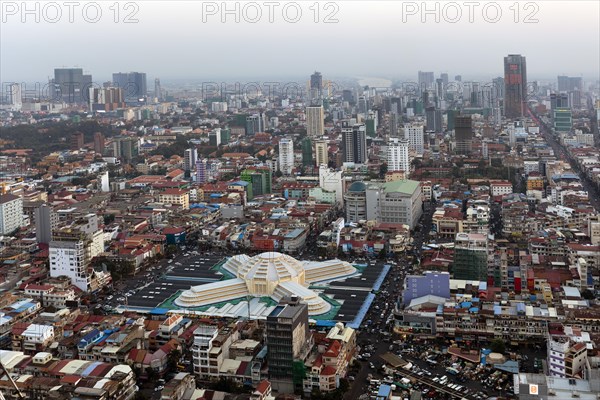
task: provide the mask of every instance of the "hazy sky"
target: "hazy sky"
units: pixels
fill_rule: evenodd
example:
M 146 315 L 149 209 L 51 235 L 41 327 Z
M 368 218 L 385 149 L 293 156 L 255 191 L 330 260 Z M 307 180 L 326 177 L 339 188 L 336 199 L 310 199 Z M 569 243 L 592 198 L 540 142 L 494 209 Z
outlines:
M 29 2 L 32 9 L 39 3 L 39 22 L 35 22 L 36 13 L 24 14 L 20 1 L 3 1 L 0 29 L 0 81 L 46 81 L 56 66 L 78 66 L 92 74 L 95 82 L 109 81 L 113 72 L 137 71 L 146 72 L 149 78 L 209 80 L 214 79 L 272 79 L 310 75 L 311 71 L 318 70 L 325 76 L 374 76 L 415 79 L 418 69 L 461 75 L 467 79 L 502 75 L 503 56 L 518 53 L 526 56 L 529 79 L 555 78 L 558 74 L 583 76 L 589 81 L 598 79 L 600 67 L 600 1 L 558 1 L 518 2 L 518 16 L 513 1 L 480 1 L 469 23 L 469 9 L 465 2 L 427 2 L 427 8 L 440 11 L 424 15 L 422 1 L 351 1 L 319 2 L 318 24 L 314 22 L 314 1 L 279 1 L 273 12 L 273 22 L 269 23 L 269 7 L 262 0 L 254 3 L 228 1 L 226 6 L 233 10 L 237 5 L 239 12 L 224 16 L 222 2 L 182 1 L 139 1 L 118 3 L 120 11 L 117 17 L 110 7 L 113 1 L 80 1 L 69 23 L 69 10 L 62 0 L 44 8 L 45 2 Z M 96 18 L 95 4 L 99 5 L 102 14 L 97 23 L 86 22 L 83 15 L 90 20 Z M 137 23 L 124 23 L 125 16 L 133 11 Z M 326 16 L 332 13 L 337 22 L 324 23 Z M 295 18 L 298 6 L 302 13 L 297 23 L 288 22 Z M 250 23 L 257 15 L 258 8 L 263 14 L 259 22 Z M 535 22 L 525 23 L 527 15 Z M 235 22 L 236 13 L 241 22 Z

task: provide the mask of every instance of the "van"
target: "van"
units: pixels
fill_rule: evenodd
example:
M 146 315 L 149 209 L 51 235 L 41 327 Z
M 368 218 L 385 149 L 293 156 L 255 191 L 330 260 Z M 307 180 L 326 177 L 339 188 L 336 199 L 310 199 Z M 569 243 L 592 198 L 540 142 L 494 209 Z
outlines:
M 381 381 L 377 379 L 371 379 L 370 382 L 371 385 L 380 385 Z

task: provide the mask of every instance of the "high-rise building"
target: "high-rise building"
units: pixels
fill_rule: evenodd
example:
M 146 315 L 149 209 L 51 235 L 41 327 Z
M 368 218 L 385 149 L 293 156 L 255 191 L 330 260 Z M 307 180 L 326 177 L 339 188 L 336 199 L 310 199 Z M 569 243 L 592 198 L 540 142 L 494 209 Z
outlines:
M 146 73 L 134 72 L 123 73 L 119 72 L 120 73 L 113 73 L 113 84 L 117 87 L 122 89 L 124 98 L 128 102 L 136 102 L 147 97 L 147 84 Z
M 481 281 L 487 281 L 488 273 L 488 260 L 489 250 L 487 236 L 479 233 L 457 233 L 455 240 L 453 270 L 453 279 L 459 279 Z
M 455 117 L 455 129 L 456 152 L 459 154 L 469 154 L 472 150 L 472 140 L 473 136 L 472 123 L 472 119 L 470 115 L 459 115 Z
M 454 80 L 458 82 L 461 82 L 462 80 L 462 76 L 460 75 L 455 75 L 455 76 Z
M 113 147 L 113 155 L 114 157 L 122 160 L 127 163 L 130 163 L 134 157 L 138 156 L 139 147 L 139 143 L 137 137 L 132 137 L 127 136 L 123 137 L 118 137 L 114 138 L 112 143 Z
M 342 142 L 344 162 L 359 164 L 366 164 L 368 160 L 367 155 L 366 128 L 364 124 L 356 124 L 352 127 L 346 127 L 342 128 Z
M 158 101 L 162 101 L 163 100 L 162 91 L 160 80 L 159 78 L 155 78 L 154 89 L 154 97 L 156 97 Z
M 324 135 L 324 111 L 322 106 L 308 106 L 306 109 L 307 133 L 307 136 L 311 137 L 320 136 Z
M 576 90 L 583 91 L 583 82 L 581 77 L 559 76 L 557 77 L 558 85 L 558 92 L 567 92 Z
M 94 141 L 94 152 L 98 154 L 102 154 L 104 153 L 105 145 L 105 140 L 104 135 L 100 132 L 95 132 L 93 137 Z
M 405 139 L 391 138 L 388 144 L 387 149 L 387 163 L 388 171 L 392 172 L 395 171 L 404 171 L 406 176 L 410 173 L 409 141 Z
M 279 170 L 285 175 L 290 175 L 294 167 L 294 159 L 293 140 L 290 138 L 282 138 L 279 142 Z
M 36 239 L 38 243 L 49 244 L 52 239 L 52 234 L 53 230 L 57 229 L 59 221 L 58 215 L 54 210 L 49 204 L 43 204 L 35 209 L 35 217 Z
M 416 125 L 406 124 L 404 127 L 404 138 L 408 140 L 409 142 L 410 149 L 415 151 L 419 155 L 423 154 L 424 150 L 424 129 L 423 125 Z
M 418 71 L 418 78 L 419 90 L 425 90 L 431 88 L 434 82 L 434 72 L 430 72 Z
M 207 182 L 207 173 L 206 160 L 204 159 L 197 159 L 196 164 L 196 183 L 198 184 L 202 184 Z
M 195 166 L 198 159 L 198 154 L 196 146 L 188 149 L 187 148 L 184 152 L 184 170 L 187 172 L 191 171 L 194 166 Z
M 22 108 L 22 91 L 20 83 L 13 83 L 8 85 L 7 89 L 8 93 L 8 102 L 10 105 L 12 111 L 20 111 Z
M 558 132 L 570 132 L 572 128 L 572 111 L 568 108 L 557 108 L 553 110 L 553 122 L 554 130 Z
M 426 112 L 426 130 L 429 131 L 439 133 L 443 131 L 442 122 L 442 114 L 441 110 L 437 109 L 434 107 L 427 107 Z
M 122 88 L 118 87 L 95 88 L 91 87 L 89 90 L 89 107 L 91 111 L 113 111 L 126 106 Z
M 551 110 L 554 110 L 558 108 L 568 108 L 570 107 L 569 96 L 567 93 L 550 93 Z
M 296 297 L 283 298 L 266 319 L 266 336 L 267 360 L 269 367 L 269 378 L 272 384 L 281 392 L 293 393 L 295 389 L 302 389 L 302 381 L 305 370 L 304 363 L 305 359 L 312 349 L 312 342 L 308 324 L 308 306 Z
M 527 103 L 527 85 L 526 62 L 526 58 L 520 55 L 508 55 L 504 60 L 504 81 L 505 85 L 504 96 L 504 115 L 508 118 L 520 118 L 524 116 Z
M 54 70 L 53 91 L 53 100 L 60 101 L 71 104 L 78 103 L 86 103 L 88 95 L 87 91 L 91 85 L 91 75 L 86 75 L 84 79 L 83 69 L 79 68 L 58 68 Z
M 316 165 L 319 166 L 323 165 L 327 166 L 329 161 L 328 154 L 328 142 L 324 140 L 320 140 L 320 141 L 315 142 L 315 153 Z
M 90 290 L 91 281 L 90 264 L 92 259 L 104 251 L 104 235 L 102 231 L 98 229 L 98 216 L 95 214 L 89 214 L 80 217 L 70 225 L 53 231 L 52 235 L 52 239 L 49 245 L 50 277 L 66 276 L 70 278 L 73 285 L 84 291 Z
M 313 157 L 312 142 L 310 138 L 311 137 L 305 137 L 302 141 L 301 145 L 302 151 L 302 164 L 305 166 L 312 166 L 314 165 L 313 161 Z
M 398 114 L 402 114 L 403 108 L 402 103 L 402 99 L 399 97 L 392 97 L 390 101 L 390 113 L 400 115 Z
M 258 113 L 250 116 L 246 117 L 246 135 L 252 136 L 257 133 L 265 131 L 266 123 L 266 117 L 264 113 Z
M 221 139 L 222 137 L 221 132 L 221 128 L 215 128 L 210 132 L 209 133 L 209 142 L 210 146 L 214 146 L 217 147 L 221 145 Z
M 23 223 L 23 202 L 21 197 L 9 193 L 9 194 L 0 195 L 0 235 L 7 235 L 20 228 Z
M 358 103 L 358 113 L 367 115 L 366 114 L 368 111 L 369 107 L 367 98 L 364 96 L 359 96 Z
M 399 125 L 399 121 L 398 114 L 396 113 L 391 113 L 390 112 L 388 121 L 389 123 L 389 133 L 390 137 L 398 137 Z
M 71 150 L 78 150 L 84 147 L 84 134 L 81 132 L 76 132 L 71 135 L 70 142 L 70 146 Z
M 313 103 L 316 100 L 321 99 L 323 94 L 323 81 L 322 76 L 320 72 L 314 72 L 310 78 L 310 99 Z

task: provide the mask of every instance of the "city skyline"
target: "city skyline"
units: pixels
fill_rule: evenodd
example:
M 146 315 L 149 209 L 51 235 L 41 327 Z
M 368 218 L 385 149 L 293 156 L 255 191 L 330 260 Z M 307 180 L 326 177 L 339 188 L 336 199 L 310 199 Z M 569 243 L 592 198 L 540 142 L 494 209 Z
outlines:
M 39 23 L 20 22 L 19 16 L 5 15 L 0 42 L 2 49 L 0 81 L 45 82 L 55 67 L 78 65 L 102 81 L 108 80 L 113 73 L 121 71 L 146 71 L 151 78 L 159 77 L 164 81 L 179 79 L 241 79 L 307 77 L 310 71 L 320 71 L 324 77 L 341 76 L 377 76 L 394 79 L 415 78 L 418 70 L 461 74 L 475 79 L 488 71 L 493 75 L 502 76 L 501 59 L 506 54 L 526 54 L 531 61 L 528 72 L 533 79 L 553 78 L 557 75 L 583 76 L 586 81 L 597 81 L 600 68 L 598 2 L 571 2 L 568 10 L 553 2 L 539 3 L 535 16 L 537 23 L 524 23 L 524 18 L 532 13 L 522 9 L 517 17 L 507 4 L 502 4 L 501 19 L 496 23 L 486 22 L 480 13 L 475 13 L 473 24 L 467 21 L 447 22 L 448 12 L 435 15 L 418 14 L 406 16 L 401 4 L 385 2 L 383 7 L 369 7 L 353 2 L 340 2 L 336 14 L 337 23 L 313 23 L 307 6 L 299 23 L 289 23 L 279 18 L 271 24 L 266 21 L 253 24 L 244 20 L 244 14 L 237 25 L 233 20 L 223 23 L 216 17 L 203 15 L 200 4 L 184 3 L 190 12 L 181 14 L 177 24 L 169 24 L 175 16 L 172 11 L 158 8 L 158 3 L 142 2 L 138 4 L 137 24 L 113 23 L 109 9 L 103 10 L 103 18 L 95 25 L 76 18 L 72 25 L 65 21 L 52 24 L 42 15 Z M 557 25 L 563 31 L 576 30 L 581 40 L 572 40 L 571 35 L 552 35 L 552 47 L 561 49 L 560 57 L 548 57 L 547 40 Z M 106 51 L 99 51 L 89 44 L 89 38 L 100 35 L 111 43 L 109 48 L 114 57 L 106 57 Z M 384 41 L 378 43 L 368 39 L 377 35 L 392 38 L 404 38 L 402 47 L 395 51 Z M 372 34 L 363 37 L 353 34 L 356 24 L 369 28 Z M 273 50 L 261 52 L 261 59 L 256 59 L 253 41 Z M 189 51 L 192 40 L 200 40 L 202 48 L 197 52 Z M 155 26 L 170 25 L 169 35 L 163 35 Z M 57 46 L 39 46 L 40 34 L 49 42 Z M 372 63 L 372 58 L 384 53 L 386 62 Z M 274 29 L 278 32 L 278 38 L 264 41 Z M 197 62 L 210 59 L 211 54 L 219 57 L 213 62 Z M 345 57 L 352 57 L 352 63 L 342 62 Z M 172 62 L 183 57 L 187 62 Z M 126 40 L 142 36 L 143 40 Z M 67 40 L 70 46 L 59 46 Z M 83 34 L 72 35 L 73 29 Z M 351 36 L 354 40 L 338 40 Z M 203 40 L 210 33 L 212 40 Z M 260 62 L 240 62 L 254 59 Z

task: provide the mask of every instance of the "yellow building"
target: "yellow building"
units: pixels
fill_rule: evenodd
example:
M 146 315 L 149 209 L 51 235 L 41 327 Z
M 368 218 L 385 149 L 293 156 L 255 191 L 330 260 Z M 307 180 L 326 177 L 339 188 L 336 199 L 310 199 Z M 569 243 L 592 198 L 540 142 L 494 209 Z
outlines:
M 167 189 L 159 194 L 159 202 L 164 204 L 168 204 L 179 205 L 183 209 L 189 209 L 189 192 L 184 190 L 178 189 Z

